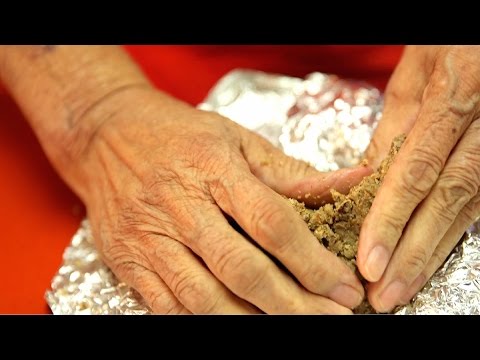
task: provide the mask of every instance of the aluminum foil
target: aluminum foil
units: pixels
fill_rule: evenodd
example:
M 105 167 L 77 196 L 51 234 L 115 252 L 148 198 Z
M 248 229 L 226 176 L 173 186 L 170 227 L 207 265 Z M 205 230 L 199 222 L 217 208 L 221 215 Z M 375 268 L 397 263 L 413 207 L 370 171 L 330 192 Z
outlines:
M 357 164 L 368 145 L 374 129 L 381 115 L 382 99 L 380 92 L 364 83 L 342 80 L 336 76 L 319 73 L 312 73 L 303 80 L 301 79 L 249 71 L 235 71 L 223 78 L 211 92 L 203 104 L 198 105 L 200 109 L 216 111 L 245 127 L 261 135 L 280 148 L 288 155 L 308 162 L 321 171 L 335 170 Z
M 422 290 L 416 296 L 411 303 L 395 310 L 395 314 L 400 315 L 427 315 L 431 314 L 442 315 L 480 315 L 480 222 L 477 220 L 467 231 L 461 244 L 455 249 L 446 262 L 434 275 Z
M 152 313 L 139 294 L 124 283 L 118 281 L 114 275 L 103 262 L 95 247 L 88 220 L 84 220 L 63 255 L 63 264 L 52 281 L 51 286 L 52 290 L 46 293 L 46 299 L 54 315 L 81 314 L 90 314 L 94 315 L 107 314 L 145 314 Z
M 380 117 L 383 104 L 382 96 L 378 90 L 362 82 L 343 80 L 333 75 L 313 73 L 303 79 L 246 70 L 235 70 L 221 79 L 198 108 L 205 110 L 216 111 L 264 137 L 287 154 L 310 163 L 321 171 L 333 170 L 357 164 L 366 148 Z M 73 238 L 71 244 L 65 251 L 63 264 L 52 281 L 51 288 L 46 294 L 46 299 L 54 314 L 150 314 L 151 310 L 146 305 L 139 294 L 117 279 L 100 258 L 95 248 L 90 231 L 88 220 L 84 220 Z M 434 275 L 427 284 L 408 305 L 395 309 L 394 314 L 480 314 L 480 221 L 468 229 L 462 242 L 452 253 L 448 260 Z

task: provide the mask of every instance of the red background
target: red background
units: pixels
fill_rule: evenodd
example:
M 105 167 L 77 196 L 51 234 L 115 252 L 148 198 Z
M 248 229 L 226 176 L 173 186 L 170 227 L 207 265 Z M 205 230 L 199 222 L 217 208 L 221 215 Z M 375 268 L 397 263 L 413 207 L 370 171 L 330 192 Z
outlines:
M 0 262 L 0 313 L 48 313 L 49 309 L 44 299 L 44 293 L 49 288 L 51 280 L 61 263 L 63 251 L 70 241 L 85 213 L 83 205 L 55 173 L 42 151 L 40 146 L 18 108 L 5 91 L 0 88 Z M 222 75 L 235 68 L 247 68 L 302 77 L 311 72 L 318 71 L 338 74 L 343 77 L 363 79 L 383 89 L 394 67 L 400 58 L 402 47 L 398 46 L 126 46 L 129 52 L 158 87 L 194 105 L 203 100 L 209 90 Z

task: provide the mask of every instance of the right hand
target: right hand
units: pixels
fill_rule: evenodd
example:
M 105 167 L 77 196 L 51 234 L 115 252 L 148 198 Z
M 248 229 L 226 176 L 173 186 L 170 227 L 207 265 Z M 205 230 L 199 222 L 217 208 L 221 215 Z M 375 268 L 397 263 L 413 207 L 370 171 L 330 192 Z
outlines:
M 361 167 L 323 174 L 303 163 L 286 156 L 262 138 L 218 114 L 200 111 L 151 89 L 132 89 L 110 97 L 98 105 L 88 116 L 101 123 L 88 145 L 77 170 L 81 178 L 82 189 L 78 190 L 86 204 L 95 241 L 106 263 L 119 279 L 126 282 L 140 293 L 155 313 L 352 313 L 349 309 L 359 305 L 364 295 L 363 288 L 354 273 L 338 258 L 323 247 L 281 194 L 302 199 L 308 203 L 330 201 L 330 187 L 345 192 L 371 172 L 370 168 Z M 233 219 L 245 231 L 243 235 L 236 231 L 227 219 Z

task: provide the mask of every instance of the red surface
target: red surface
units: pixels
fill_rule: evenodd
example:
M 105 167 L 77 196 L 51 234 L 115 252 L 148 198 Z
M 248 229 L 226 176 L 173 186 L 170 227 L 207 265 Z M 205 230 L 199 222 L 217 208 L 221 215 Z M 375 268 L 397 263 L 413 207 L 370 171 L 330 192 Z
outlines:
M 0 201 L 0 282 L 2 289 L 0 293 L 0 313 L 49 313 L 48 307 L 44 299 L 44 294 L 61 262 L 63 250 L 69 243 L 84 215 L 83 205 L 61 180 L 50 165 L 34 135 L 17 107 L 5 92 L 0 87 Z M 383 88 L 400 56 L 402 47 L 356 46 L 127 46 L 128 50 L 158 87 L 193 104 L 200 102 L 218 79 L 233 68 L 248 68 L 299 76 L 315 71 L 334 73 L 345 77 L 363 79 Z

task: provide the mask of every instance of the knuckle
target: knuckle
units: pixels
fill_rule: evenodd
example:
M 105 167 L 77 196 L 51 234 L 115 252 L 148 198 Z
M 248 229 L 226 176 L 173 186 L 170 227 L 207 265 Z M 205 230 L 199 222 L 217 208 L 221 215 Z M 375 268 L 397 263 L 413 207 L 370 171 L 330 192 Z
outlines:
M 260 285 L 264 282 L 265 277 L 268 272 L 268 263 L 262 261 L 256 258 L 253 253 L 253 250 L 242 248 L 232 248 L 229 250 L 222 253 L 217 262 L 217 266 L 220 276 L 226 279 L 229 279 L 235 289 L 240 293 L 246 296 L 248 296 L 259 289 Z
M 140 229 L 144 222 L 144 214 L 138 207 L 133 205 L 131 206 L 122 205 L 119 210 L 120 212 L 117 219 L 117 223 L 115 227 L 111 232 L 111 237 L 112 243 L 126 243 L 125 239 L 133 239 L 141 236 L 142 233 Z
M 307 262 L 304 262 L 302 271 L 298 274 L 298 280 L 306 285 L 312 291 L 317 293 L 321 292 L 324 288 L 325 282 L 331 282 L 332 280 L 330 277 L 332 276 L 332 272 L 321 263 L 313 264 L 313 265 Z
M 148 283 L 145 283 L 145 279 L 143 275 L 147 269 L 135 262 L 126 260 L 121 262 L 113 261 L 108 257 L 104 258 L 106 264 L 117 277 L 121 281 L 125 282 L 132 286 L 136 286 L 137 284 L 141 287 L 148 288 Z
M 211 299 L 215 299 L 204 284 L 204 276 L 196 271 L 188 270 L 184 270 L 173 274 L 171 281 L 171 287 L 175 295 L 182 303 L 186 304 L 195 312 L 208 312 L 212 310 L 214 305 Z
M 219 273 L 222 277 L 228 277 L 231 273 L 233 268 L 234 271 L 238 266 L 243 266 L 250 261 L 250 252 L 242 248 L 233 247 L 226 249 L 224 244 L 224 246 L 219 246 L 217 250 L 220 254 L 218 256 L 216 260 L 216 266 Z
M 457 209 L 452 206 L 446 205 L 455 203 L 451 200 L 445 200 L 443 196 L 439 197 L 434 195 L 431 198 L 430 208 L 437 221 L 441 221 L 444 223 L 449 224 L 453 222 L 457 216 L 459 212 Z
M 439 181 L 444 181 L 446 182 L 445 186 L 456 187 L 462 187 L 472 197 L 478 192 L 480 185 L 480 160 L 478 155 L 476 155 L 477 159 L 473 160 L 468 159 L 469 155 L 462 154 L 463 159 L 462 163 L 456 164 L 451 164 L 443 173 Z
M 218 220 L 212 217 L 204 216 L 197 221 L 197 225 L 192 235 L 187 240 L 190 246 L 194 246 L 195 243 L 213 244 L 216 246 L 218 246 L 224 242 L 225 238 L 224 234 L 218 231 Z
M 116 229 L 112 231 L 108 239 L 102 238 L 102 257 L 108 262 L 109 266 L 122 266 L 135 263 L 145 267 L 149 263 L 149 254 L 152 247 L 150 244 L 152 235 L 148 232 L 139 230 L 138 224 L 129 227 L 122 224 Z M 118 221 L 123 221 L 121 215 Z
M 478 85 L 480 81 L 480 75 L 479 71 L 476 71 L 478 62 L 478 58 L 479 46 L 450 46 L 450 55 L 452 59 L 452 64 L 455 68 L 456 75 L 462 78 L 462 85 L 466 91 L 474 92 L 478 89 Z
M 231 150 L 229 146 L 221 136 L 207 132 L 200 132 L 189 142 L 189 152 L 191 155 L 191 165 L 197 169 L 201 169 L 210 174 L 215 174 L 220 171 L 224 171 L 225 166 L 223 165 L 230 163 L 231 154 Z
M 165 168 L 160 169 L 151 169 L 151 168 L 142 175 L 142 187 L 140 193 L 140 197 L 144 204 L 159 206 L 169 201 L 171 197 L 171 192 L 172 186 L 179 186 L 182 182 L 180 174 L 173 170 Z
M 466 205 L 462 211 L 462 215 L 467 222 L 471 224 L 472 223 L 476 221 L 480 216 L 480 194 L 478 195 L 477 195 Z
M 170 195 L 164 197 L 162 192 L 158 192 L 154 195 L 142 194 L 137 197 L 133 197 L 121 199 L 117 204 L 111 204 L 116 207 L 116 221 L 108 223 L 104 228 L 108 228 L 108 237 L 112 243 L 122 243 L 131 248 L 135 248 L 139 250 L 144 249 L 145 245 L 149 243 L 153 235 L 161 235 L 173 238 L 178 238 L 177 229 L 173 226 L 172 215 L 179 211 L 179 200 L 175 206 L 173 197 L 170 190 Z
M 211 196 L 217 203 L 222 204 L 228 208 L 233 209 L 235 208 L 235 203 L 239 193 L 241 193 L 245 191 L 244 185 L 247 178 L 250 174 L 247 167 L 241 166 L 232 167 L 232 161 L 229 161 L 228 164 L 224 164 L 217 172 L 211 172 L 206 176 L 205 181 L 208 191 Z M 232 154 L 232 158 L 236 156 Z
M 142 265 L 132 262 L 124 262 L 126 263 L 117 264 L 116 270 L 118 271 L 119 279 L 132 280 L 128 282 L 141 294 L 154 313 L 163 314 L 181 314 L 184 308 L 170 292 L 166 286 L 163 288 L 158 286 L 152 279 L 153 272 Z
M 409 254 L 405 261 L 406 265 L 405 269 L 409 269 L 403 274 L 406 278 L 411 274 L 416 274 L 421 272 L 426 266 L 428 262 L 429 258 L 426 250 L 422 247 L 415 247 Z M 404 280 L 410 280 L 409 278 Z
M 434 266 L 434 271 L 443 264 L 449 255 L 451 253 L 446 250 L 446 249 L 442 247 L 438 247 L 432 255 L 431 262 Z
M 432 80 L 427 88 L 425 96 L 431 98 L 441 99 L 447 101 L 444 106 L 440 105 L 435 111 L 435 116 L 439 122 L 444 122 L 451 123 L 466 119 L 466 116 L 470 115 L 477 105 L 478 101 L 477 88 L 478 90 L 478 81 L 473 78 L 469 72 L 467 76 L 463 76 L 459 73 L 452 75 L 452 70 L 446 71 L 442 68 L 437 68 L 432 75 Z M 462 81 L 458 81 L 461 75 Z M 456 71 L 460 70 L 457 66 Z
M 164 293 L 156 293 L 151 295 L 149 300 L 151 307 L 154 312 L 158 314 L 173 315 L 177 315 L 183 313 L 183 307 L 172 297 Z
M 463 186 L 469 186 L 474 195 L 480 186 L 480 148 L 476 147 L 472 147 L 470 148 L 466 148 L 458 151 L 455 155 L 459 155 L 455 158 L 455 162 L 452 161 L 444 171 L 444 175 L 448 177 L 448 180 L 460 181 Z M 474 136 L 477 137 L 480 132 L 480 127 Z
M 218 203 L 224 203 L 229 197 L 229 193 L 231 193 L 231 184 L 224 178 L 211 178 L 207 182 L 208 189 L 212 198 Z
M 424 147 L 417 147 L 412 153 L 407 166 L 406 170 L 400 178 L 399 186 L 402 192 L 409 194 L 419 201 L 423 199 L 437 179 L 443 166 L 443 161 L 439 155 L 432 150 L 428 150 Z
M 455 212 L 455 216 L 478 192 L 478 186 L 475 179 L 472 178 L 472 173 L 462 172 L 457 172 L 453 173 L 448 172 L 443 174 L 436 185 L 436 189 L 439 195 L 439 204 L 443 209 L 441 210 L 451 210 Z M 436 199 L 436 196 L 432 196 L 432 199 Z
M 253 238 L 261 238 L 264 246 L 268 249 L 280 251 L 284 251 L 292 244 L 292 231 L 288 229 L 294 228 L 287 225 L 291 224 L 291 220 L 285 214 L 284 208 L 281 207 L 274 203 L 267 197 L 260 197 L 254 205 L 250 220 L 250 224 Z M 277 235 L 281 233 L 281 237 Z
M 215 295 L 211 294 L 211 295 L 203 300 L 200 304 L 195 304 L 197 305 L 193 308 L 195 313 L 200 314 L 209 314 L 218 313 L 221 309 L 220 310 L 219 305 L 221 298 L 221 294 L 217 294 Z
M 184 307 L 179 304 L 174 304 L 176 305 L 169 306 L 165 312 L 163 312 L 163 314 L 168 315 L 180 315 L 184 314 Z
M 382 224 L 382 226 L 378 228 L 388 233 L 382 235 L 388 235 L 384 238 L 393 239 L 398 239 L 402 233 L 405 223 L 400 216 L 393 214 L 389 212 L 383 212 L 379 214 L 379 224 Z
M 103 257 L 110 267 L 117 269 L 128 269 L 132 268 L 135 264 L 139 264 L 139 265 L 148 263 L 146 258 L 136 247 L 129 244 L 129 242 L 125 242 L 118 240 L 116 241 L 109 242 L 108 246 L 105 246 L 102 253 Z
M 256 275 L 254 276 L 247 276 L 248 281 L 239 282 L 240 287 L 239 290 L 245 297 L 250 298 L 254 298 L 258 294 L 264 291 L 265 283 L 265 279 L 267 274 L 267 270 L 258 271 L 258 269 L 253 273 L 252 271 L 251 275 Z
M 444 68 L 444 64 L 438 64 L 433 70 L 431 76 L 431 80 L 426 90 L 429 94 L 433 95 L 440 94 L 447 94 L 451 86 L 451 80 L 449 76 L 448 72 L 446 72 Z

